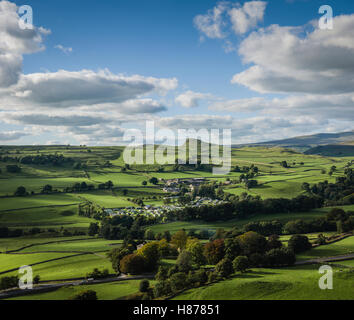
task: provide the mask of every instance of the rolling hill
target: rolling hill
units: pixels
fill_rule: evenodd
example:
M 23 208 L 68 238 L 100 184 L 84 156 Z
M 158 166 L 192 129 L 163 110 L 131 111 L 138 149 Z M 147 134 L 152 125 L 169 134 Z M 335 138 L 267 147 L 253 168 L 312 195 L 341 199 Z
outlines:
M 302 136 L 285 139 L 281 140 L 269 141 L 251 144 L 243 145 L 236 145 L 233 147 L 250 146 L 263 146 L 272 147 L 276 146 L 279 147 L 283 147 L 294 148 L 300 151 L 304 151 L 315 147 L 327 145 L 331 145 L 331 146 L 340 144 L 343 145 L 353 145 L 354 137 L 354 130 L 349 132 L 335 133 L 323 133 L 312 135 Z

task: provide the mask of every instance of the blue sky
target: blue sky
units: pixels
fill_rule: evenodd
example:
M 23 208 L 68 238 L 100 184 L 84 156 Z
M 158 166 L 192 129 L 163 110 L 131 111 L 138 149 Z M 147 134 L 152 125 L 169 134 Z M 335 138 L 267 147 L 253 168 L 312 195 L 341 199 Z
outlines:
M 40 38 L 32 38 L 38 49 L 30 48 L 13 49 L 10 41 L 19 41 L 18 38 L 9 40 L 9 44 L 0 50 L 0 54 L 8 51 L 19 59 L 11 70 L 16 69 L 18 79 L 0 87 L 0 108 L 3 116 L 0 120 L 0 144 L 44 144 L 49 143 L 94 144 L 120 144 L 124 127 L 141 128 L 146 118 L 155 120 L 158 126 L 171 128 L 196 127 L 233 128 L 236 142 L 253 142 L 305 134 L 352 130 L 353 104 L 353 92 L 343 85 L 351 83 L 353 62 L 345 53 L 354 50 L 352 26 L 354 4 L 348 1 L 286 0 L 252 1 L 264 9 L 252 22 L 246 8 L 249 1 L 231 1 L 227 2 L 171 0 L 109 1 L 29 0 L 12 2 L 18 6 L 29 5 L 33 8 L 33 23 Z M 337 23 L 333 30 L 316 32 L 317 26 L 308 24 L 322 17 L 317 11 L 323 3 L 332 6 Z M 134 90 L 130 76 L 139 75 L 139 89 L 130 96 L 124 92 L 114 93 L 110 91 L 116 84 L 115 75 L 121 75 L 120 81 L 127 81 L 130 90 Z M 78 103 L 65 95 L 76 87 L 84 93 L 92 92 L 92 97 Z M 94 83 L 86 84 L 87 74 L 81 74 L 81 70 L 89 70 L 93 81 L 100 81 L 101 91 L 96 94 Z M 213 37 L 205 31 L 211 24 L 223 34 Z M 159 79 L 174 79 L 177 83 L 166 85 L 156 84 Z M 195 21 L 197 16 L 210 18 L 209 23 L 199 24 Z M 222 12 L 219 21 L 212 21 L 213 13 L 216 9 Z M 102 117 L 102 121 L 88 125 L 87 119 Z M 300 48 L 298 57 L 292 55 L 291 47 L 294 40 L 294 49 Z M 315 67 L 317 51 L 323 65 Z M 342 62 L 326 67 L 337 57 Z M 3 17 L 13 9 L 8 6 L 3 11 Z M 10 69 L 0 58 L 0 68 Z M 146 84 L 154 86 L 147 91 L 140 86 Z M 249 69 L 254 66 L 261 68 L 256 73 Z M 109 75 L 97 75 L 104 68 Z M 102 92 L 109 92 L 108 97 L 102 98 Z M 20 76 L 17 69 L 20 62 L 22 67 Z M 274 54 L 280 59 L 267 59 Z M 240 21 L 244 11 L 246 21 Z M 58 70 L 64 70 L 66 74 L 58 74 Z M 49 117 L 53 124 L 45 123 Z M 44 99 L 43 90 L 49 93 Z M 105 118 L 117 120 L 104 122 Z M 138 108 L 130 113 L 129 108 Z M 102 81 L 109 86 L 105 89 Z M 39 27 L 46 28 L 42 33 Z M 49 73 L 51 81 L 46 80 Z M 246 26 L 246 30 L 237 30 Z M 268 47 L 274 41 L 275 46 Z

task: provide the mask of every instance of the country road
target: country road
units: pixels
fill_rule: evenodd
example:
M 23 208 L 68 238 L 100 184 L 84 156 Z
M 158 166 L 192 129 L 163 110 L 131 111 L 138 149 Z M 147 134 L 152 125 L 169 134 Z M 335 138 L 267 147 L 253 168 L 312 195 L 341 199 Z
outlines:
M 108 283 L 120 281 L 124 281 L 144 279 L 154 279 L 155 274 L 145 274 L 137 276 L 132 276 L 122 275 L 117 277 L 98 280 L 86 281 L 82 279 L 80 280 L 70 281 L 58 283 L 48 284 L 41 284 L 35 287 L 31 290 L 10 289 L 9 291 L 0 292 L 0 300 L 13 297 L 53 291 L 65 286 L 70 286 L 99 284 L 104 283 Z M 299 261 L 295 263 L 296 266 L 303 265 L 315 264 L 320 263 L 341 261 L 350 260 L 354 259 L 354 253 L 350 254 L 331 257 L 318 258 L 309 260 Z
M 329 257 L 317 258 L 309 260 L 299 261 L 294 264 L 296 265 L 302 265 L 311 264 L 328 262 L 332 262 L 341 261 L 350 260 L 354 259 L 354 253 L 350 254 L 344 255 Z
M 39 293 L 43 293 L 53 291 L 65 286 L 69 286 L 74 285 L 72 286 L 83 285 L 91 285 L 95 284 L 108 283 L 120 281 L 136 280 L 145 279 L 152 279 L 156 276 L 153 274 L 145 274 L 137 276 L 132 276 L 122 275 L 117 277 L 97 280 L 88 281 L 84 280 L 79 280 L 59 283 L 47 284 L 41 284 L 37 286 L 33 287 L 33 289 L 29 290 L 13 289 L 7 290 L 9 291 L 0 292 L 0 300 L 13 297 L 20 296 L 29 295 Z

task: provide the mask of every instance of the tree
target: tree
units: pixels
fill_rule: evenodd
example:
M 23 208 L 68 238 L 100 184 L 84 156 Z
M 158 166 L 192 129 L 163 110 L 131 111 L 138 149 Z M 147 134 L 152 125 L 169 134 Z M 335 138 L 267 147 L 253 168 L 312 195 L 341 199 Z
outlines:
M 40 280 L 40 276 L 38 275 L 36 275 L 33 279 L 33 284 L 39 284 Z
M 303 220 L 301 219 L 297 219 L 299 220 L 291 221 L 287 222 L 284 227 L 284 231 L 289 234 L 297 234 L 306 233 L 309 231 L 309 227 L 307 223 Z
M 302 190 L 307 191 L 305 192 L 310 192 L 311 191 L 310 186 L 310 184 L 306 182 L 305 181 L 302 185 Z
M 171 288 L 173 292 L 177 292 L 187 287 L 187 276 L 186 274 L 182 272 L 180 272 L 173 274 L 170 278 L 170 282 Z
M 159 265 L 158 271 L 155 276 L 155 279 L 159 281 L 162 281 L 167 279 L 168 277 L 168 273 L 169 269 L 168 266 L 162 265 L 160 267 Z
M 179 271 L 183 272 L 187 272 L 191 270 L 192 268 L 192 254 L 188 251 L 185 250 L 181 251 L 177 259 L 176 264 L 178 267 Z
M 27 193 L 26 188 L 22 186 L 21 186 L 17 188 L 14 194 L 16 196 L 25 196 Z
M 107 269 L 102 270 L 102 271 L 97 268 L 94 268 L 93 271 L 86 274 L 86 278 L 101 279 L 107 278 L 109 275 L 109 270 Z
M 180 230 L 177 232 L 172 236 L 171 243 L 175 245 L 179 250 L 183 250 L 185 248 L 187 241 L 188 237 L 185 231 L 184 230 Z
M 208 263 L 213 265 L 218 263 L 218 262 L 224 258 L 225 253 L 225 249 L 224 240 L 222 239 L 217 239 L 213 241 L 206 244 L 204 248 L 204 254 L 208 262 Z
M 294 253 L 298 253 L 309 250 L 312 246 L 307 236 L 301 235 L 295 235 L 291 237 L 288 243 L 288 248 L 294 251 Z
M 148 240 L 154 240 L 155 238 L 155 233 L 150 229 L 146 229 L 144 236 L 145 239 Z
M 152 177 L 149 181 L 151 184 L 156 185 L 158 184 L 158 179 L 156 177 Z
M 6 290 L 6 289 L 18 287 L 18 284 L 19 280 L 18 276 L 5 276 L 0 279 L 0 290 Z
M 93 236 L 99 233 L 99 227 L 98 223 L 90 223 L 88 233 L 89 236 Z
M 243 252 L 242 251 L 240 244 L 237 239 L 233 238 L 226 238 L 224 244 L 225 242 L 225 257 L 231 260 L 232 260 Z
M 156 269 L 157 268 L 157 264 L 159 260 L 160 256 L 159 251 L 159 244 L 155 241 L 146 244 L 141 248 L 137 251 L 137 255 L 142 257 L 144 259 L 145 263 L 145 267 L 147 271 L 152 271 Z
M 348 216 L 343 209 L 337 208 L 333 208 L 328 214 L 327 212 L 326 219 L 329 221 L 344 221 L 348 219 Z
M 112 268 L 116 271 L 117 275 L 121 273 L 120 265 L 120 261 L 126 256 L 132 253 L 128 248 L 114 248 L 116 249 L 112 249 L 107 255 L 110 260 L 112 264 Z
M 171 240 L 171 236 L 170 231 L 166 230 L 165 232 L 164 230 L 163 237 L 163 238 L 167 240 L 167 242 L 170 242 Z
M 233 272 L 233 266 L 231 260 L 225 258 L 223 259 L 216 264 L 215 270 L 218 274 L 219 275 L 223 277 L 229 277 Z
M 186 247 L 186 249 L 191 255 L 192 262 L 199 267 L 206 264 L 206 259 L 203 252 L 204 252 L 204 247 L 202 243 L 200 243 L 198 239 L 188 239 Z
M 7 238 L 9 236 L 9 232 L 10 232 L 8 228 L 9 227 L 0 227 L 0 238 Z
M 111 182 L 110 180 L 106 182 L 105 185 L 107 189 L 112 189 L 114 185 L 112 181 Z
M 253 253 L 258 253 L 263 254 L 266 250 L 267 245 L 267 241 L 265 237 L 255 232 L 250 231 L 245 233 L 244 234 L 237 237 L 244 255 L 249 256 Z
M 287 168 L 288 168 L 288 166 L 287 161 L 282 161 L 281 164 L 282 167 Z
M 95 291 L 91 290 L 85 290 L 87 291 L 83 291 L 76 295 L 68 299 L 71 300 L 97 300 L 97 293 Z
M 233 268 L 235 272 L 239 272 L 243 273 L 247 270 L 250 265 L 249 260 L 246 256 L 239 256 L 234 259 L 232 265 L 233 263 Z
M 52 193 L 53 189 L 51 185 L 48 184 L 46 185 L 42 188 L 41 193 L 46 193 L 44 194 Z
M 279 240 L 279 236 L 277 235 L 271 235 L 268 239 L 267 247 L 267 251 L 272 250 L 270 249 L 275 249 L 283 247 L 282 246 L 282 242 Z
M 149 290 L 150 284 L 148 280 L 144 279 L 145 280 L 141 280 L 139 284 L 139 291 L 143 293 L 148 292 Z
M 10 173 L 17 173 L 21 172 L 21 167 L 20 167 L 16 165 L 7 165 L 6 167 L 6 171 Z
M 144 186 L 148 185 L 147 184 L 147 181 L 143 181 L 142 184 Z
M 170 286 L 170 281 L 159 281 L 159 282 L 155 284 L 153 291 L 154 293 L 154 295 L 157 299 L 157 297 L 166 296 L 172 293 L 171 284 Z
M 80 190 L 87 190 L 88 188 L 88 186 L 86 182 L 81 182 L 80 186 Z
M 166 239 L 164 238 L 162 238 L 158 243 L 158 249 L 160 257 L 166 257 L 170 255 L 170 246 Z
M 124 256 L 120 262 L 120 268 L 121 272 L 135 275 L 136 274 L 140 274 L 143 272 L 145 263 L 145 259 L 140 255 L 136 254 L 133 254 L 135 253 Z
M 245 183 L 246 188 L 249 189 L 254 188 L 258 186 L 258 181 L 256 180 L 247 180 Z

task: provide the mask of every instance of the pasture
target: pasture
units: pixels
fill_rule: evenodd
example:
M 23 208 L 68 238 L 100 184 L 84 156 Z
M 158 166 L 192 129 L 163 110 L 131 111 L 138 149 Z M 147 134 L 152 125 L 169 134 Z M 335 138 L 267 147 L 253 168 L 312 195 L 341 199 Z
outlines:
M 28 300 L 29 298 L 32 300 L 66 300 L 82 291 L 88 290 L 92 290 L 96 291 L 99 300 L 111 300 L 122 299 L 127 296 L 131 294 L 135 293 L 139 291 L 139 286 L 140 280 L 130 280 L 126 281 L 121 281 L 109 283 L 99 284 L 86 285 L 74 286 L 69 286 L 61 288 L 52 292 L 38 294 L 34 294 L 29 296 L 24 296 L 8 299 L 9 300 Z M 154 285 L 155 281 L 150 281 L 150 285 Z
M 230 279 L 213 284 L 204 287 L 188 290 L 174 298 L 174 300 L 294 300 L 347 300 L 353 298 L 353 291 L 354 273 L 351 269 L 334 267 L 333 281 L 334 285 L 333 290 L 320 290 L 318 283 L 321 276 L 318 271 L 320 265 L 308 265 L 276 269 L 255 269 L 243 274 L 236 274 Z
M 261 221 L 269 221 L 278 220 L 284 223 L 288 221 L 293 220 L 302 219 L 306 221 L 321 217 L 322 217 L 333 208 L 328 207 L 326 208 L 322 208 L 302 213 L 271 214 L 267 215 L 255 215 L 248 218 L 242 219 L 235 219 L 227 221 L 215 222 L 208 223 L 201 221 L 180 221 L 168 223 L 149 226 L 149 228 L 156 233 L 162 232 L 165 230 L 169 230 L 172 234 L 182 229 L 189 231 L 191 230 L 198 231 L 206 229 L 211 231 L 215 231 L 220 228 L 227 230 L 229 230 L 235 227 L 241 227 L 250 222 Z M 341 207 L 345 210 L 354 210 L 354 205 L 351 206 L 347 206 Z

